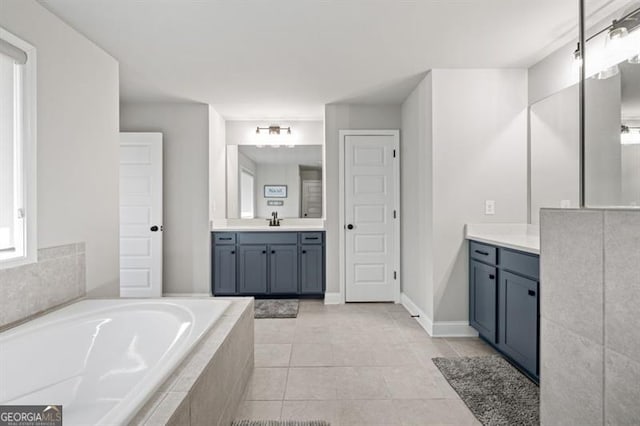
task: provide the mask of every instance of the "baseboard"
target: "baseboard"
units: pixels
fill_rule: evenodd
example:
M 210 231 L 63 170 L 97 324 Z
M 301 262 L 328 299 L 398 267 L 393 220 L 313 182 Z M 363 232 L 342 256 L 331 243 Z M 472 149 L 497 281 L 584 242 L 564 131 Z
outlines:
M 163 297 L 180 297 L 184 298 L 191 297 L 210 297 L 212 296 L 208 293 L 163 293 Z
M 326 305 L 341 304 L 343 303 L 341 295 L 341 293 L 325 293 L 324 298 L 324 304 Z
M 478 337 L 478 332 L 470 326 L 467 321 L 442 321 L 433 323 L 433 332 L 432 337 Z
M 477 337 L 478 335 L 477 331 L 471 327 L 467 321 L 440 321 L 435 322 L 424 313 L 406 294 L 402 293 L 401 296 L 401 304 L 413 315 L 419 315 L 415 319 L 425 330 L 431 337 Z
M 433 336 L 433 323 L 431 319 L 419 308 L 415 304 L 405 293 L 401 293 L 401 304 L 408 310 L 411 315 L 418 315 L 415 318 L 419 325 L 431 336 Z

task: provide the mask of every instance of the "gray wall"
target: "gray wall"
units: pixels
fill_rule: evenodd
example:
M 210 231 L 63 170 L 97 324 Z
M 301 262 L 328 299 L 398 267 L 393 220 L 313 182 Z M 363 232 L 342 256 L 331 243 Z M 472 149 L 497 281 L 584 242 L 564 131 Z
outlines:
M 640 340 L 637 329 L 637 308 L 640 304 L 639 280 L 640 274 L 640 211 L 618 210 L 543 210 L 541 214 L 541 348 L 541 424 L 546 425 L 635 425 L 640 417 Z
M 339 228 L 339 220 L 340 216 L 338 195 L 339 191 L 339 130 L 358 129 L 401 129 L 401 105 L 364 105 L 342 104 L 331 104 L 325 106 L 325 171 L 326 181 L 325 185 L 326 199 L 325 207 L 326 211 L 326 251 L 327 255 L 326 270 L 327 293 L 339 293 L 339 288 Z
M 86 290 L 89 296 L 102 296 L 117 297 L 119 293 L 119 213 L 118 209 L 119 153 L 118 119 L 119 81 L 117 61 L 34 1 L 28 0 L 2 0 L 0 25 L 35 46 L 37 50 L 37 157 L 38 249 L 80 242 L 86 242 Z
M 433 319 L 433 187 L 433 169 L 432 152 L 433 148 L 432 131 L 432 75 L 428 74 L 402 104 L 401 149 L 401 183 L 402 187 L 401 206 L 401 239 L 402 254 L 401 263 L 402 291 L 429 319 Z
M 163 293 L 210 293 L 210 287 L 209 198 L 209 109 L 207 105 L 199 104 L 161 103 L 122 104 L 121 109 L 121 132 L 163 132 L 164 169 L 163 192 L 164 199 L 163 270 Z

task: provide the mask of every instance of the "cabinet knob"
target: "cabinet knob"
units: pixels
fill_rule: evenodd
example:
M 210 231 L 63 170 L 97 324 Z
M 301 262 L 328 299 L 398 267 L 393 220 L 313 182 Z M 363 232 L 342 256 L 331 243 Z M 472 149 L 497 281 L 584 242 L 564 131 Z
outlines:
M 528 295 L 531 296 L 535 296 L 536 294 L 537 293 L 533 290 L 528 290 Z
M 273 250 L 272 249 L 271 254 L 275 254 L 276 252 L 277 251 Z
M 263 249 L 262 254 L 266 254 L 266 250 L 264 250 Z
M 233 255 L 236 253 L 235 250 L 232 250 L 230 253 Z
M 308 252 L 306 250 L 302 250 L 302 254 L 306 254 Z
M 495 275 L 494 274 L 490 274 L 489 277 L 491 280 L 495 279 Z

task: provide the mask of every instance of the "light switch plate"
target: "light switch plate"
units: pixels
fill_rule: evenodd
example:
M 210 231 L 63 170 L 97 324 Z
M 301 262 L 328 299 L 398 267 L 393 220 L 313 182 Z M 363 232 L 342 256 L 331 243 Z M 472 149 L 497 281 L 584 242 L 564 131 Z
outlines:
M 495 200 L 485 200 L 485 215 L 495 215 Z

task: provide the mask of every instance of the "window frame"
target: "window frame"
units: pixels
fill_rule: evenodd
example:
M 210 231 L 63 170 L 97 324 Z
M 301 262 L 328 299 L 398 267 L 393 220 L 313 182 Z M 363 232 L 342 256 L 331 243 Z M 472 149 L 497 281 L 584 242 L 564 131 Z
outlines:
M 21 94 L 18 101 L 17 110 L 21 117 L 21 124 L 18 128 L 20 140 L 19 144 L 22 155 L 20 167 L 21 189 L 23 201 L 24 220 L 23 239 L 24 246 L 23 255 L 4 259 L 0 259 L 0 269 L 4 269 L 37 262 L 37 113 L 37 53 L 35 47 L 12 33 L 0 27 L 0 38 L 24 51 L 27 55 L 27 60 L 19 74 Z

